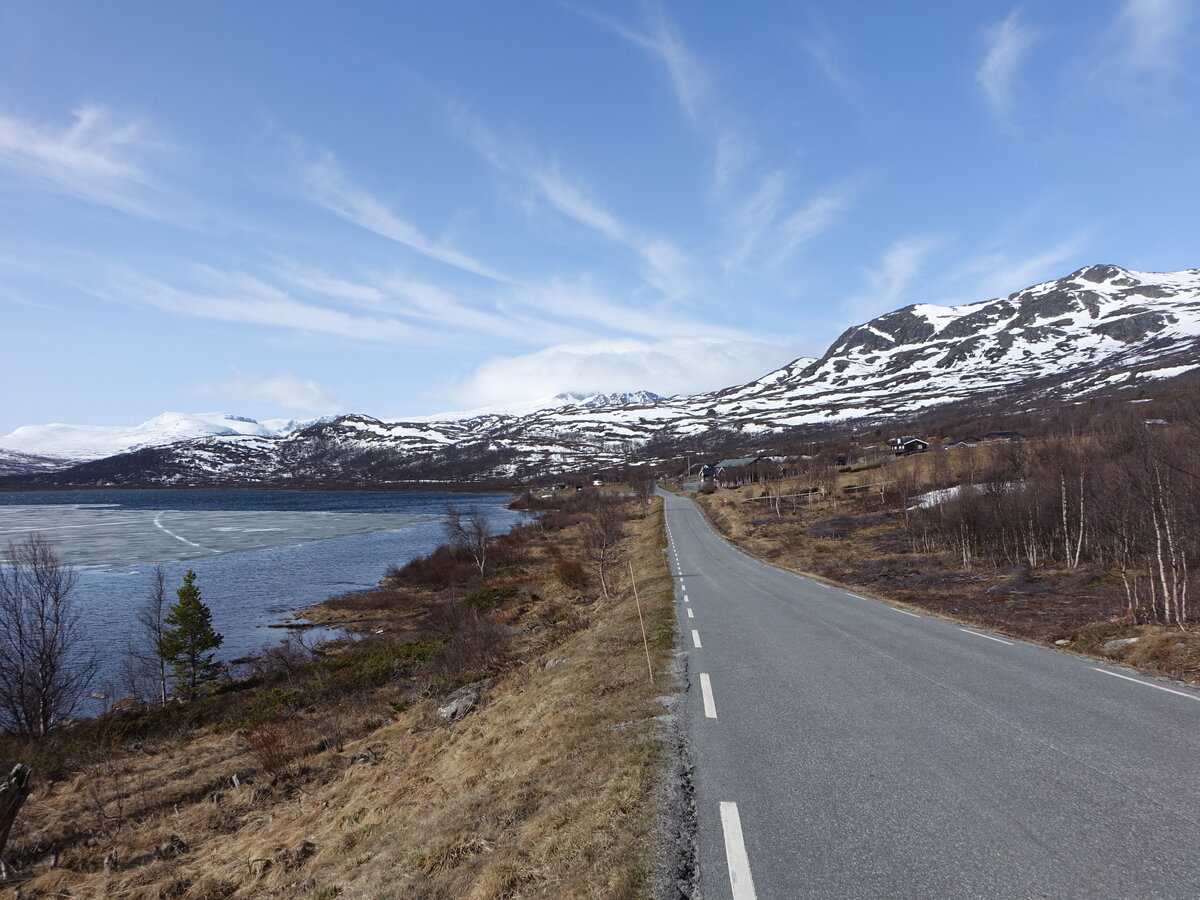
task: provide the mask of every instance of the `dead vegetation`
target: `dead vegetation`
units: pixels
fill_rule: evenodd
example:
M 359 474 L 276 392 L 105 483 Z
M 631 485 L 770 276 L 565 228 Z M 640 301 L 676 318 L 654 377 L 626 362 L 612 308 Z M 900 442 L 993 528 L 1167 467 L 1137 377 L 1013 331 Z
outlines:
M 248 677 L 198 701 L 111 715 L 31 749 L 5 745 L 0 760 L 23 756 L 33 764 L 36 781 L 7 848 L 22 897 L 193 898 L 275 897 L 454 898 L 646 896 L 653 863 L 664 741 L 658 722 L 668 679 L 651 684 L 628 573 L 607 572 L 610 600 L 605 603 L 592 567 L 563 565 L 579 556 L 580 530 L 591 511 L 581 502 L 492 544 L 485 578 L 470 577 L 478 558 L 440 554 L 392 573 L 387 588 L 332 601 L 328 615 L 361 614 L 371 634 L 335 655 L 315 656 L 295 643 L 259 658 Z M 671 583 L 663 561 L 661 510 L 645 513 L 630 504 L 623 549 L 638 579 L 653 669 L 665 673 L 674 643 Z

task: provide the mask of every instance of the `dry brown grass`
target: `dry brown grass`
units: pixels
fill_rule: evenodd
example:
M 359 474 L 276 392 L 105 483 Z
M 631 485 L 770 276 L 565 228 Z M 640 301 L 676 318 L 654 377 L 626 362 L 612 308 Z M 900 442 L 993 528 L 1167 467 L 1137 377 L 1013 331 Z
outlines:
M 536 590 L 500 617 L 513 627 L 515 662 L 499 673 L 481 708 L 450 725 L 434 714 L 445 686 L 396 715 L 386 704 L 395 694 L 382 690 L 272 726 L 259 735 L 204 732 L 193 738 L 107 754 L 105 767 L 38 789 L 24 811 L 14 847 L 27 860 L 22 898 L 62 896 L 120 898 L 384 898 L 645 897 L 653 854 L 664 749 L 660 695 L 674 689 L 666 676 L 650 685 L 634 601 L 624 583 L 608 606 L 562 588 L 551 566 L 569 547 L 552 552 L 537 546 L 522 578 Z M 628 543 L 652 637 L 653 668 L 664 677 L 674 640 L 670 579 L 663 560 L 660 507 L 630 524 Z M 305 742 L 335 732 L 341 739 Z M 550 657 L 566 660 L 546 669 Z

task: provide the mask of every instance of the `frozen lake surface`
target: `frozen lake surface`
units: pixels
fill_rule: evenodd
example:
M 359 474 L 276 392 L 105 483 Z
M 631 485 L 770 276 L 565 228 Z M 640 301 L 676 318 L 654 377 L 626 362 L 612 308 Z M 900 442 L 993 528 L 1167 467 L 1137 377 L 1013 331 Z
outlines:
M 495 532 L 506 531 L 520 516 L 505 508 L 509 495 L 479 494 L 217 490 L 105 490 L 0 493 L 0 548 L 35 531 L 50 539 L 63 561 L 81 569 L 77 596 L 92 640 L 105 656 L 105 673 L 97 689 L 113 696 L 128 693 L 118 681 L 120 656 L 132 636 L 134 611 L 150 590 L 154 565 L 161 564 L 166 571 L 169 603 L 187 568 L 195 569 L 203 598 L 213 612 L 214 627 L 226 636 L 218 656 L 225 661 L 242 657 L 282 638 L 287 632 L 267 627 L 331 595 L 374 587 L 387 568 L 428 552 L 443 540 L 441 522 L 446 504 L 477 508 L 489 515 Z

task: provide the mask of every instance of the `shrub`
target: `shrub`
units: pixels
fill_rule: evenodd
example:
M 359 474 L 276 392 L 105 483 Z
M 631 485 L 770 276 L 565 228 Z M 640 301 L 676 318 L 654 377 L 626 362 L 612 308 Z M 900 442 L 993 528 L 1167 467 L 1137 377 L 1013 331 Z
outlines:
M 296 761 L 313 750 L 304 722 L 289 717 L 260 722 L 248 728 L 241 736 L 247 750 L 265 771 L 275 778 L 283 777 L 293 772 Z
M 582 562 L 575 558 L 563 558 L 556 561 L 554 568 L 555 575 L 563 586 L 576 590 L 584 590 L 587 585 L 587 572 Z
M 429 662 L 428 671 L 435 676 L 446 678 L 479 674 L 500 664 L 507 657 L 510 640 L 510 630 L 473 611 L 463 618 L 450 641 L 443 645 L 438 655 Z
M 503 600 L 515 597 L 518 593 L 518 588 L 514 586 L 505 586 L 503 587 L 488 587 L 482 588 L 466 596 L 461 602 L 467 608 L 481 612 L 491 609 Z
M 456 584 L 468 583 L 478 574 L 467 557 L 462 551 L 443 543 L 427 556 L 414 558 L 399 569 L 389 569 L 388 579 L 390 584 L 404 584 L 427 588 L 433 590 L 445 590 Z

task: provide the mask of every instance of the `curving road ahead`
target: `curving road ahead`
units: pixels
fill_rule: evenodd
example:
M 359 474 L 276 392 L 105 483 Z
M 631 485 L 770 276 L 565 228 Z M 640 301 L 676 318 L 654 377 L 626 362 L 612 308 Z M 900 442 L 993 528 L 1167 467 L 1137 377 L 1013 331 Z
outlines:
M 828 897 L 1077 897 L 1200 898 L 1200 691 L 906 611 L 767 566 L 733 548 L 714 533 L 690 500 L 664 493 L 671 563 L 689 676 L 685 723 L 695 766 L 701 888 L 705 900 Z

